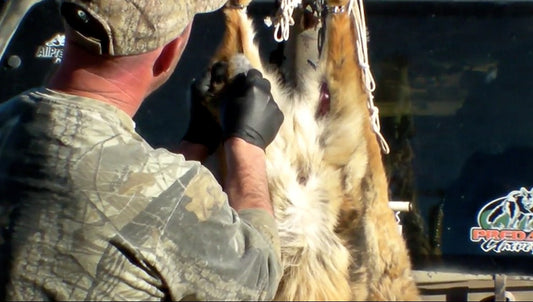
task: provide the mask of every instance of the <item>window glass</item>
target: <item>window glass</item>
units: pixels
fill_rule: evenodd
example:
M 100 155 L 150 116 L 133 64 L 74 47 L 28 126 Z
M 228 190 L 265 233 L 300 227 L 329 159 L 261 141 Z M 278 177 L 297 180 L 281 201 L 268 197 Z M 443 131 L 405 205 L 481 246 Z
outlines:
M 517 259 L 532 256 L 533 241 L 529 238 L 533 229 L 533 200 L 531 196 L 533 184 L 533 121 L 530 110 L 533 100 L 531 87 L 533 72 L 533 5 L 526 3 L 485 2 L 467 3 L 441 1 L 432 3 L 383 2 L 368 6 L 367 20 L 370 34 L 371 63 L 377 83 L 376 102 L 380 109 L 383 131 L 393 151 L 385 158 L 390 181 L 391 199 L 412 201 L 415 210 L 403 215 L 403 225 L 414 262 L 418 268 L 439 265 L 469 267 L 475 270 L 532 271 L 530 267 Z

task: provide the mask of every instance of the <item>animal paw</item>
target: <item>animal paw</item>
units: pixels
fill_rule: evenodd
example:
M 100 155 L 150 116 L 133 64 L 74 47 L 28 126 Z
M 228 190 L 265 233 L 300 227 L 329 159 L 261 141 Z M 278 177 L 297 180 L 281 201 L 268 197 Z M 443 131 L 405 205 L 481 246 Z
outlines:
M 328 0 L 327 2 L 329 6 L 347 6 L 349 2 L 349 0 Z
M 234 7 L 243 8 L 247 7 L 251 2 L 253 0 L 229 0 L 228 3 L 230 7 Z

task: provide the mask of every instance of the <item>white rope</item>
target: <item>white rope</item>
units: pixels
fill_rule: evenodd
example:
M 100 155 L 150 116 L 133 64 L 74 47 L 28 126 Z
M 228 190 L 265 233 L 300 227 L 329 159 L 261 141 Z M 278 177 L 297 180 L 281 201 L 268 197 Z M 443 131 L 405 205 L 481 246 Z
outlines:
M 367 105 L 370 112 L 370 118 L 372 127 L 377 136 L 382 149 L 385 154 L 390 154 L 390 149 L 384 137 L 380 131 L 379 108 L 374 105 L 374 97 L 373 93 L 376 87 L 375 81 L 370 69 L 368 56 L 367 37 L 367 32 L 363 2 L 363 0 L 350 0 L 349 5 L 349 9 L 353 15 L 355 20 L 355 28 L 357 36 L 357 47 L 359 63 L 362 70 L 362 78 L 365 89 L 368 96 L 368 100 Z
M 280 7 L 273 20 L 269 17 L 265 18 L 265 24 L 269 27 L 274 25 L 274 39 L 278 42 L 287 41 L 289 38 L 290 26 L 294 26 L 295 22 L 292 16 L 293 12 L 296 7 L 301 4 L 302 0 L 281 0 Z

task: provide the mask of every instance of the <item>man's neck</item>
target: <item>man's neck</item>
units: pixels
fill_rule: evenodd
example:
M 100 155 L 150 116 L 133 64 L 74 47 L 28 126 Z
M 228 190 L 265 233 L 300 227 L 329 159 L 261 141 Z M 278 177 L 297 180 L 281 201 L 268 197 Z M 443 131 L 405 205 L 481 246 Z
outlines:
M 136 112 L 149 91 L 150 81 L 147 77 L 147 72 L 151 72 L 151 66 L 148 62 L 145 64 L 135 58 L 120 57 L 110 58 L 106 58 L 90 54 L 74 45 L 70 45 L 65 51 L 64 61 L 58 70 L 51 79 L 47 86 L 48 88 L 70 94 L 87 97 L 108 103 L 120 109 L 132 117 Z

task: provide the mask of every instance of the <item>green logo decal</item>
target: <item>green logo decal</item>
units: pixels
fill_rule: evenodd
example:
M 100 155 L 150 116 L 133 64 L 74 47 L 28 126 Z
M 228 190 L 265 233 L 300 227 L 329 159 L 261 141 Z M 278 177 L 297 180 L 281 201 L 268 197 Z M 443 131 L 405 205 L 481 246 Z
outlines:
M 481 249 L 485 252 L 494 252 L 533 253 L 533 189 L 520 188 L 511 192 L 504 197 L 498 198 L 486 204 L 477 214 L 478 227 L 471 228 L 470 233 L 470 238 L 472 242 L 480 242 Z

